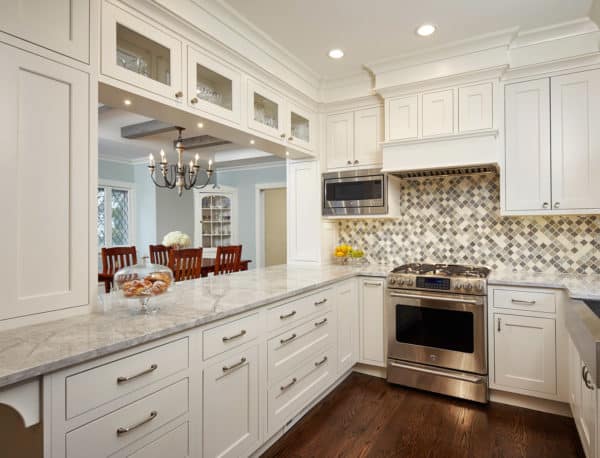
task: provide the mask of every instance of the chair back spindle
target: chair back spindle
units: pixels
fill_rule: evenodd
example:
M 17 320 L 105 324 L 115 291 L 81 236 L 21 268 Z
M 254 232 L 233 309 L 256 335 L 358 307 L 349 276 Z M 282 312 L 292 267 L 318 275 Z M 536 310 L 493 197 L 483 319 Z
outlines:
M 241 259 L 242 245 L 235 245 L 231 246 L 221 246 L 217 247 L 216 253 L 214 273 L 216 275 L 237 272 L 241 270 Z

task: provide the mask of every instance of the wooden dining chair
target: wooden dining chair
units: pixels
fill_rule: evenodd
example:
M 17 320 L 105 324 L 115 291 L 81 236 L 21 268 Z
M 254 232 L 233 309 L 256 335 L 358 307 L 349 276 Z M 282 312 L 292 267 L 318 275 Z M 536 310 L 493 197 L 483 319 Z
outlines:
M 99 274 L 99 280 L 104 282 L 105 288 L 105 292 L 109 294 L 115 272 L 124 267 L 137 264 L 137 253 L 135 245 L 130 247 L 120 247 L 102 248 L 101 252 L 102 262 L 102 273 Z
M 218 246 L 216 252 L 214 275 L 218 275 L 223 274 L 237 272 L 241 270 L 241 262 L 242 245 L 234 245 L 230 246 Z
M 169 256 L 170 248 L 161 244 L 156 245 L 149 245 L 150 262 L 154 264 L 158 264 L 168 266 L 169 264 Z
M 201 278 L 202 260 L 203 248 L 189 248 L 187 249 L 172 249 L 169 253 L 169 267 L 173 272 L 176 282 L 186 280 Z

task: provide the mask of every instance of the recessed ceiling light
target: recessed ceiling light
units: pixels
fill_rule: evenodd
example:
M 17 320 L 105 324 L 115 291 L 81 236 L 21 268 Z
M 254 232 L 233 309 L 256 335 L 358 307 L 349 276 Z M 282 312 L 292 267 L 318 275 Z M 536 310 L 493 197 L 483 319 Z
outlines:
M 424 37 L 432 35 L 436 30 L 436 26 L 432 24 L 422 24 L 416 31 L 416 32 L 419 36 L 423 36 Z
M 250 142 L 250 144 L 254 145 L 255 144 L 255 140 L 253 139 L 251 139 Z
M 200 123 L 197 123 L 197 127 L 199 128 L 203 128 L 204 126 L 202 122 L 198 122 Z
M 132 104 L 131 100 L 129 99 L 125 99 L 124 102 L 125 105 L 128 106 Z
M 335 59 L 339 59 L 343 57 L 344 56 L 344 52 L 340 49 L 331 49 L 328 54 L 330 58 Z
M 289 151 L 286 151 L 285 153 L 286 157 L 289 157 L 290 154 Z

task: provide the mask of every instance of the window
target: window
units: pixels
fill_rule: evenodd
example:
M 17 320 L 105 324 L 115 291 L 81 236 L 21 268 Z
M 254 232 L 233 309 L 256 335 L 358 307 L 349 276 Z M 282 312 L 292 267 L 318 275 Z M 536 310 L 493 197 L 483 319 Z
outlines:
M 134 221 L 133 198 L 134 191 L 132 186 L 125 183 L 104 183 L 100 182 L 97 192 L 97 235 L 98 247 L 127 246 L 135 244 L 134 237 Z

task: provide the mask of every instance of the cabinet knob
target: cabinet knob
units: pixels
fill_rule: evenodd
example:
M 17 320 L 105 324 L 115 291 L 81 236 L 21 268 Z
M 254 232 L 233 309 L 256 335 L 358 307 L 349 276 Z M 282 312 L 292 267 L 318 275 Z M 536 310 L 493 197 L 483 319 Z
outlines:
M 542 206 L 544 209 L 548 209 L 549 208 L 549 204 L 548 202 L 544 202 Z
M 183 92 L 181 91 L 179 91 L 175 93 L 175 97 L 178 98 L 184 97 L 183 96 Z
M 280 133 L 280 138 L 284 139 L 286 136 L 285 132 L 284 134 L 283 132 L 281 135 Z
M 555 202 L 554 204 L 554 208 L 556 209 L 560 208 L 560 204 L 559 202 Z
M 358 160 L 354 160 L 354 165 L 360 164 L 359 163 L 359 161 Z
M 352 165 L 352 163 L 349 159 L 347 162 L 348 165 Z
M 289 136 L 291 137 L 288 137 L 288 141 L 293 141 L 293 136 Z
M 198 103 L 198 98 L 195 97 L 191 99 L 190 102 L 192 104 L 194 104 Z

